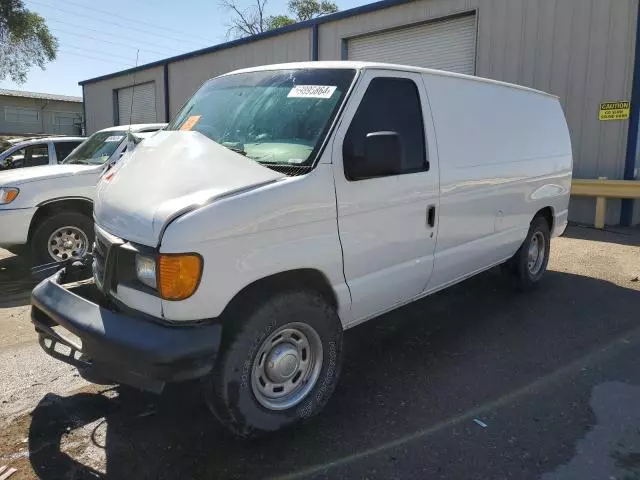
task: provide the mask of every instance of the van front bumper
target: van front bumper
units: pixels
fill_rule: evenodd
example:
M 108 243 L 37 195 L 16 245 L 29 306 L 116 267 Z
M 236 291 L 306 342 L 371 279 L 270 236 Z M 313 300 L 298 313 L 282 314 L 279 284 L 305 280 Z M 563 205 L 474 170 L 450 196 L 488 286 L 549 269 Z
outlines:
M 91 280 L 64 285 L 65 269 L 39 283 L 33 291 L 31 300 L 32 306 L 31 318 L 39 337 L 41 347 L 53 357 L 107 379 L 146 390 L 160 392 L 167 382 L 197 378 L 211 372 L 220 346 L 222 327 L 217 323 L 183 326 L 169 326 L 147 318 L 119 313 L 100 305 L 101 295 Z

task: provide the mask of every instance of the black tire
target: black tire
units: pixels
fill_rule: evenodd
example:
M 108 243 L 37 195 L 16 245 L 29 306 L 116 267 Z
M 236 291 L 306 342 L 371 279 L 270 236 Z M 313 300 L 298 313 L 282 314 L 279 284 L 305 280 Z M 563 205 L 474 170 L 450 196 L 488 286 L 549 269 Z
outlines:
M 48 242 L 51 235 L 59 228 L 67 226 L 73 226 L 83 231 L 87 237 L 88 241 L 87 251 L 90 251 L 94 240 L 94 230 L 93 221 L 88 217 L 82 213 L 69 211 L 55 213 L 41 222 L 36 227 L 30 242 L 31 254 L 35 265 L 50 263 L 56 261 L 49 255 L 48 248 Z
M 214 371 L 203 379 L 204 394 L 209 407 L 216 417 L 235 435 L 241 437 L 255 437 L 287 427 L 309 418 L 321 411 L 334 391 L 340 372 L 342 363 L 343 333 L 341 323 L 334 309 L 319 294 L 303 291 L 293 291 L 280 293 L 256 303 L 252 309 L 239 312 L 228 318 L 222 347 Z M 251 376 L 254 360 L 263 342 L 280 327 L 295 322 L 308 325 L 316 331 L 322 344 L 322 366 L 314 386 L 296 405 L 284 410 L 269 409 L 259 403 L 253 391 Z
M 547 269 L 550 250 L 550 228 L 546 219 L 541 216 L 536 216 L 532 221 L 526 238 L 518 250 L 511 259 L 502 265 L 502 271 L 513 281 L 516 288 L 521 291 L 527 291 L 536 287 L 543 277 Z M 540 234 L 544 240 L 544 256 L 538 270 L 533 274 L 529 267 L 529 248 L 535 236 Z

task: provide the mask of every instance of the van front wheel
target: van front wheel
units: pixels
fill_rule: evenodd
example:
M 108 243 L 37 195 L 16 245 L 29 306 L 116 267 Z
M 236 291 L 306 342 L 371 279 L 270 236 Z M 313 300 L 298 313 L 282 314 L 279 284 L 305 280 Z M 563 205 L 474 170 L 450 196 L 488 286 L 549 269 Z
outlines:
M 541 216 L 536 216 L 531 223 L 526 239 L 513 257 L 503 265 L 503 271 L 515 280 L 517 288 L 524 291 L 528 290 L 536 286 L 546 272 L 549 258 L 550 248 L 550 229 L 547 220 Z
M 252 437 L 285 428 L 310 417 L 321 411 L 331 395 L 337 383 L 342 361 L 342 327 L 334 308 L 319 295 L 311 292 L 295 291 L 278 294 L 261 302 L 243 315 L 227 319 L 228 326 L 214 371 L 203 380 L 205 397 L 211 410 L 220 421 L 238 437 Z

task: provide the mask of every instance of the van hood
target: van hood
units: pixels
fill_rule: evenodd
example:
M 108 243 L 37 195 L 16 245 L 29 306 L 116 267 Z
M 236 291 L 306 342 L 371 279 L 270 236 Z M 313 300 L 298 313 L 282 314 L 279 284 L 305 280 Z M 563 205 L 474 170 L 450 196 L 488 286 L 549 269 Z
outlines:
M 62 177 L 79 174 L 85 174 L 100 170 L 103 166 L 93 166 L 70 164 L 62 164 L 60 165 L 55 165 L 19 168 L 5 171 L 0 171 L 0 186 L 19 186 L 25 183 Z
M 140 144 L 131 154 L 127 155 L 101 179 L 97 188 L 94 210 L 97 224 L 109 232 L 126 240 L 150 246 L 158 246 L 165 225 L 176 217 L 213 201 L 218 198 L 273 182 L 285 176 L 224 147 L 198 132 L 190 131 L 161 131 Z

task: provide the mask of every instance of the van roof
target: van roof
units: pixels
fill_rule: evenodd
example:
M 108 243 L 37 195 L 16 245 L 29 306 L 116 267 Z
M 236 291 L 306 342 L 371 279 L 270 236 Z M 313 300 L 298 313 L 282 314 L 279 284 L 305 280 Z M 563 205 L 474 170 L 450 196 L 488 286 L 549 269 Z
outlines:
M 142 124 L 122 125 L 106 128 L 99 131 L 106 131 L 104 132 L 114 131 L 131 130 L 132 132 L 149 131 L 153 129 L 159 130 L 167 125 L 166 123 L 149 123 L 147 124 Z
M 224 74 L 224 76 L 253 71 L 265 71 L 269 70 L 303 68 L 307 69 L 320 68 L 343 69 L 354 69 L 358 70 L 375 69 L 395 70 L 400 71 L 443 76 L 466 79 L 471 81 L 494 84 L 552 97 L 557 98 L 557 96 L 543 91 L 515 84 L 486 78 L 434 69 L 395 64 L 372 62 L 350 61 L 312 61 L 308 62 L 298 62 L 266 65 L 241 69 Z

